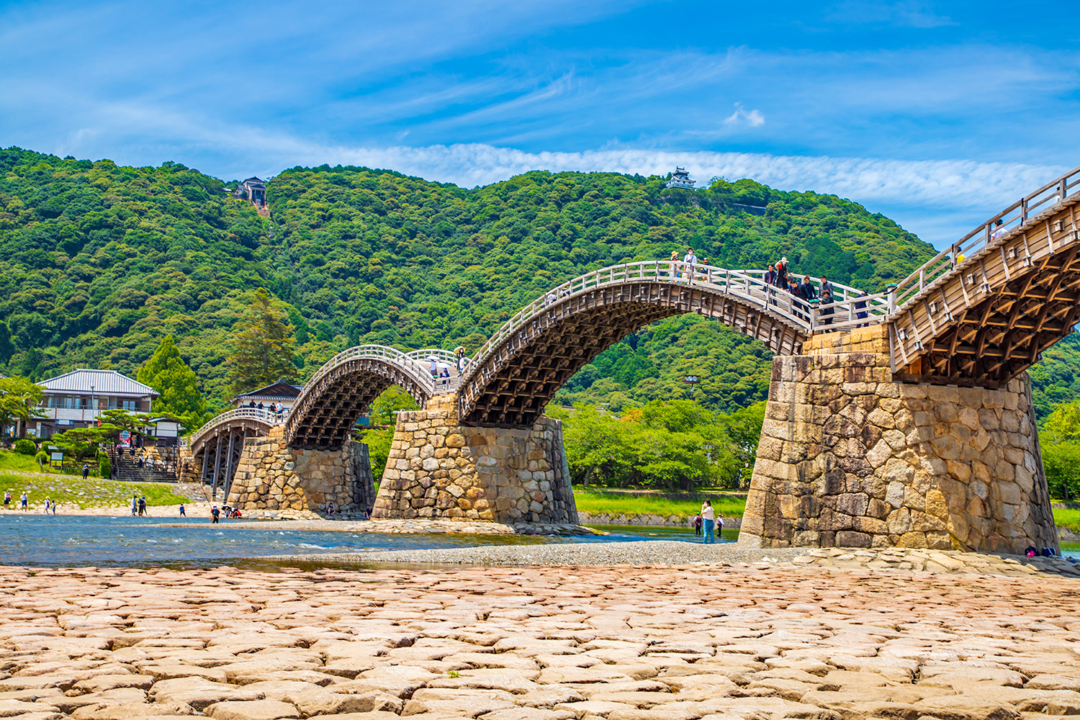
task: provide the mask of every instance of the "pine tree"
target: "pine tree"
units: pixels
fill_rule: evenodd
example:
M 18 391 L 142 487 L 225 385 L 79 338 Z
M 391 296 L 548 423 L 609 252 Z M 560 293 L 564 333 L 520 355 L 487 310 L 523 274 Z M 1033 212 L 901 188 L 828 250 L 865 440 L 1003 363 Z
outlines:
M 196 374 L 182 359 L 171 335 L 167 335 L 162 340 L 154 354 L 138 372 L 136 380 L 151 387 L 161 395 L 154 403 L 155 412 L 172 415 L 180 418 L 187 429 L 193 430 L 200 426 L 207 418 L 206 402 L 198 387 Z
M 255 291 L 254 300 L 234 329 L 230 361 L 233 392 L 240 393 L 270 384 L 280 379 L 288 381 L 296 377 L 297 369 L 293 361 L 295 340 L 294 329 L 279 305 L 263 287 Z

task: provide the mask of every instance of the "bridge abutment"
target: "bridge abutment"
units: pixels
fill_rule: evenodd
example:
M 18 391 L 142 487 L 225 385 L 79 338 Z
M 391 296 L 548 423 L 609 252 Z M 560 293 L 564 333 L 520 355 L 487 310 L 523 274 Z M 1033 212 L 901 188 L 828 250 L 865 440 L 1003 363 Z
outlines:
M 891 371 L 886 327 L 875 326 L 813 337 L 804 344 L 803 355 L 774 357 L 768 405 L 739 542 L 766 547 L 807 546 L 900 547 L 1022 552 L 1027 546 L 1059 548 L 1041 459 L 1028 379 L 1025 375 L 995 390 L 896 381 Z
M 284 437 L 283 425 L 270 429 L 268 436 L 246 438 L 226 503 L 244 510 L 307 511 L 323 513 L 331 502 L 339 512 L 361 512 L 371 506 L 374 498 L 374 490 L 366 446 L 349 440 L 341 450 L 317 450 L 289 448 Z
M 578 518 L 571 488 L 559 421 L 542 417 L 529 429 L 470 427 L 458 424 L 457 395 L 439 395 L 431 399 L 424 410 L 399 413 L 395 433 L 372 518 L 387 519 L 431 518 L 509 523 L 578 524 Z

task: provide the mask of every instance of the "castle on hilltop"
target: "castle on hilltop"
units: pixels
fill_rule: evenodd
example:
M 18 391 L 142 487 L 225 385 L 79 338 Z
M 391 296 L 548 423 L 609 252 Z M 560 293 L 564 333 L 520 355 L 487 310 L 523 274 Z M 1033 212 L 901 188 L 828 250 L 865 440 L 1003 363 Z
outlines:
M 667 188 L 688 189 L 694 189 L 695 181 L 691 179 L 687 170 L 681 167 L 677 167 L 675 171 L 665 185 Z

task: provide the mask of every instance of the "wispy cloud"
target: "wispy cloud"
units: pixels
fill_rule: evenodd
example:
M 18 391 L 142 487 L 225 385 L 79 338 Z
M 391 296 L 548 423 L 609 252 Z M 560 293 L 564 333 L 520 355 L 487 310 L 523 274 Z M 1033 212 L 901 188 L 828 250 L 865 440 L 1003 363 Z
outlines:
M 765 123 L 765 119 L 762 113 L 756 109 L 747 111 L 743 108 L 741 103 L 735 103 L 735 111 L 723 121 L 727 125 L 737 125 L 744 124 L 753 127 L 757 127 Z
M 839 3 L 828 15 L 828 19 L 835 22 L 856 24 L 919 28 L 925 29 L 956 25 L 949 17 L 934 13 L 933 3 L 920 0 L 902 0 L 898 1 L 880 0 L 849 0 Z

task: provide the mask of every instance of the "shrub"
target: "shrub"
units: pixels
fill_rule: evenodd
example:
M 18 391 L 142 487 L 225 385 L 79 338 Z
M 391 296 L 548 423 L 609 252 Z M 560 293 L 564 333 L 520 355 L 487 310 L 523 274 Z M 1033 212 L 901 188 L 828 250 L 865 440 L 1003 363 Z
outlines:
M 16 453 L 24 455 L 33 456 L 38 452 L 37 445 L 31 440 L 27 438 L 22 438 L 15 441 L 13 448 Z
M 98 473 L 101 478 L 111 478 L 111 466 L 108 455 L 100 454 L 98 461 Z

